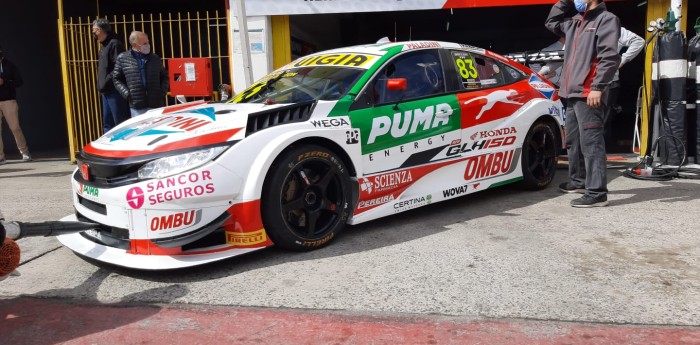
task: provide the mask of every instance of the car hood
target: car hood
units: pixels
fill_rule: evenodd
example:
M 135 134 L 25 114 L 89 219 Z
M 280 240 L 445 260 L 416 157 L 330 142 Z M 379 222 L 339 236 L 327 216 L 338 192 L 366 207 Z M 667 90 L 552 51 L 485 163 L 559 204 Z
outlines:
M 84 148 L 84 152 L 92 155 L 115 158 L 121 158 L 186 149 L 192 147 L 211 145 L 245 138 L 247 120 L 250 113 L 276 108 L 281 105 L 222 103 L 192 102 L 153 110 L 124 122 Z

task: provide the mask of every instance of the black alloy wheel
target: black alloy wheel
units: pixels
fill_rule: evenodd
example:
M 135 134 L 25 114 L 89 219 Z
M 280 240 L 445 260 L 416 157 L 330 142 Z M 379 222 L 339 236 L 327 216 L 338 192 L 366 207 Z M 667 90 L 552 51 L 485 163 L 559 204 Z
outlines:
M 347 220 L 349 210 L 350 190 L 350 181 L 347 169 L 341 159 L 332 151 L 320 146 L 312 145 L 303 145 L 285 152 L 273 165 L 265 182 L 262 198 L 262 209 L 263 223 L 268 234 L 275 244 L 287 249 L 302 251 L 310 250 L 324 246 L 342 230 Z
M 526 136 L 523 146 L 522 159 L 523 186 L 528 189 L 537 190 L 545 188 L 553 180 L 556 170 L 556 166 L 558 158 L 556 136 L 551 125 L 543 122 L 538 122 L 533 125 Z

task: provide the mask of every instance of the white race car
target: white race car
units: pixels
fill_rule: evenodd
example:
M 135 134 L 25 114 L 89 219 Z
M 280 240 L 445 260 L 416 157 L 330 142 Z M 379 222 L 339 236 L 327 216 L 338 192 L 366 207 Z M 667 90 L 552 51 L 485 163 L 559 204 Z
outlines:
M 85 147 L 78 156 L 78 167 L 72 177 L 76 215 L 65 218 L 100 223 L 99 229 L 58 237 L 63 244 L 80 255 L 111 264 L 140 269 L 167 269 L 199 265 L 275 245 L 294 250 L 312 250 L 328 244 L 349 224 L 360 223 L 516 181 L 531 189 L 542 189 L 553 180 L 559 150 L 563 149 L 562 106 L 551 83 L 544 81 L 527 68 L 500 55 L 466 45 L 429 41 L 415 41 L 358 46 L 331 50 L 301 58 L 268 75 L 226 103 L 197 101 L 154 110 L 125 122 Z

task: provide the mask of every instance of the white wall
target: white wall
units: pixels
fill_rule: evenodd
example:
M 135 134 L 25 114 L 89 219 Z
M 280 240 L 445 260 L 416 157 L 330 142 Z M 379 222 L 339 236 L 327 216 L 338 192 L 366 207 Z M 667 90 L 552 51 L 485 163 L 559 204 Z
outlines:
M 262 46 L 262 52 L 251 49 L 251 62 L 253 74 L 253 82 L 263 77 L 273 70 L 271 22 L 269 16 L 260 16 L 256 17 L 248 17 L 247 22 L 249 33 L 249 40 L 252 45 L 258 44 L 258 47 Z M 245 81 L 243 63 L 243 57 L 241 53 L 240 45 L 238 21 L 233 10 L 230 11 L 231 35 L 231 45 L 230 52 L 233 75 L 233 87 L 235 94 L 246 88 Z M 234 0 L 230 0 L 230 8 L 235 8 Z

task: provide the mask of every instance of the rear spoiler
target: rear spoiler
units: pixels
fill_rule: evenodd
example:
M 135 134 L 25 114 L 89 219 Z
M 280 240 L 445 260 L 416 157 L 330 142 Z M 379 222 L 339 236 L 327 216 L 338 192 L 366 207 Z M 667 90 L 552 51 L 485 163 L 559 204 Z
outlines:
M 524 65 L 529 67 L 530 64 L 535 63 L 560 62 L 564 62 L 564 50 L 558 51 L 533 51 L 525 52 L 511 53 L 504 55 L 506 57 L 510 59 L 518 62 Z

